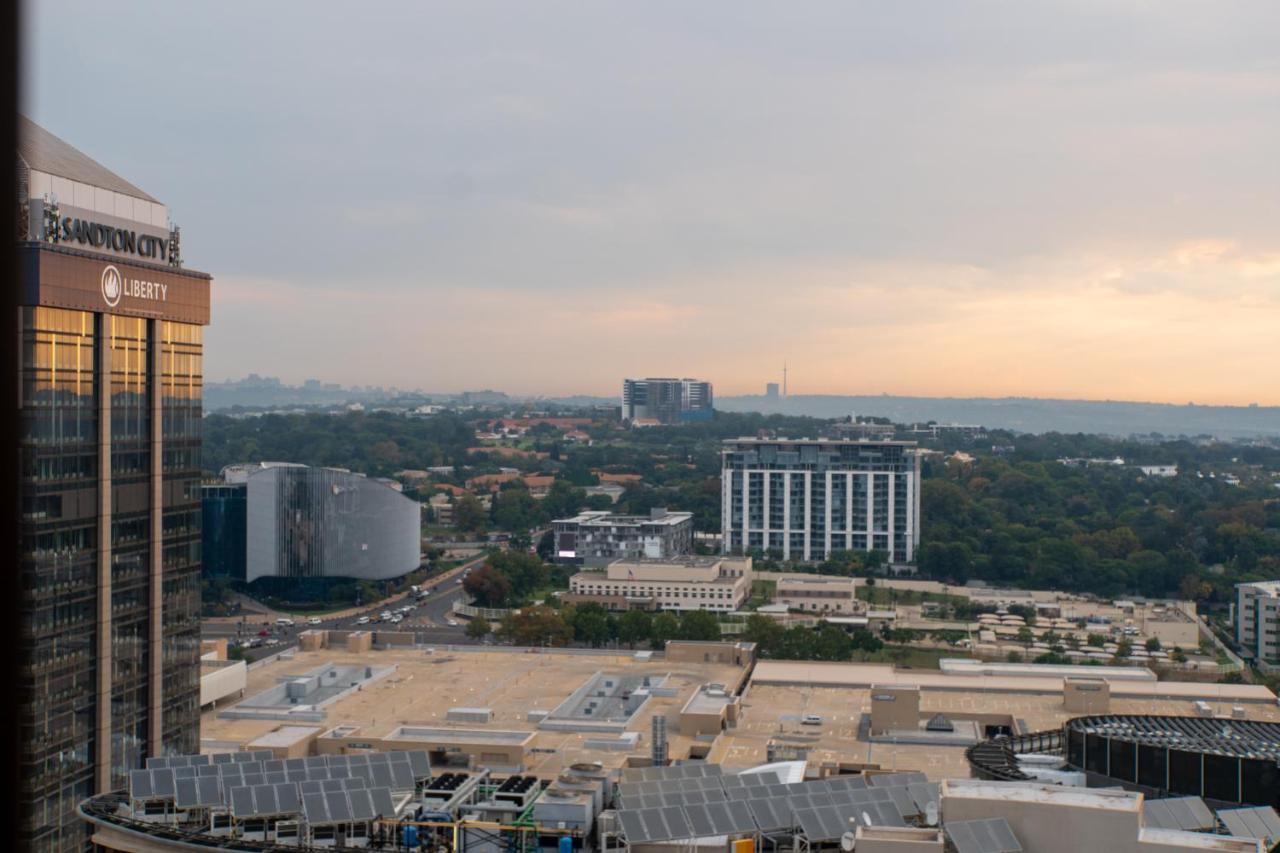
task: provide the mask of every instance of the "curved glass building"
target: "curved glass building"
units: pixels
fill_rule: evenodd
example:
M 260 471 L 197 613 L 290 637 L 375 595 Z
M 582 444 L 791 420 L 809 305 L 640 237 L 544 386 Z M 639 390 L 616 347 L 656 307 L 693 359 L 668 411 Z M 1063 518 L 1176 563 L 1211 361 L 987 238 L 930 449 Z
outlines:
M 224 473 L 229 484 L 242 483 L 245 491 L 244 527 L 244 580 L 251 582 L 260 578 L 307 579 L 335 577 L 374 580 L 396 578 L 416 569 L 420 563 L 420 504 L 385 482 L 346 470 L 277 463 L 266 463 L 256 466 L 236 466 Z M 229 523 L 221 532 L 236 542 L 235 523 Z M 218 547 L 213 529 L 207 547 Z M 214 498 L 206 486 L 206 501 Z M 226 500 L 220 492 L 215 499 Z

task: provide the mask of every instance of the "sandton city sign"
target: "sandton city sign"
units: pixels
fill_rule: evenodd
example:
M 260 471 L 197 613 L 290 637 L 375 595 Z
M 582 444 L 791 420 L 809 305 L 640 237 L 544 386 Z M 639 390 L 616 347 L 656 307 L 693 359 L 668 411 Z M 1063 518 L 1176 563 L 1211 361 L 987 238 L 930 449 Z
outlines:
M 163 262 L 167 260 L 168 245 L 167 238 L 87 220 L 65 216 L 59 224 L 61 242 L 73 242 L 99 249 L 107 249 Z
M 21 247 L 25 303 L 88 311 L 162 319 L 205 325 L 210 322 L 210 278 L 207 274 L 179 268 L 129 263 L 117 258 L 106 258 L 44 244 Z

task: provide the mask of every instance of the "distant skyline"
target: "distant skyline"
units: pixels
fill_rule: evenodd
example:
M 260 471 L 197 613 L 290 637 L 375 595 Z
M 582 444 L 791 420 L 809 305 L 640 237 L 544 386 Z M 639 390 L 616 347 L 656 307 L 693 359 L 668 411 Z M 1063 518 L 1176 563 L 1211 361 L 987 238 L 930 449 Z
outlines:
M 251 374 L 451 392 L 488 387 L 516 394 L 617 396 L 623 376 L 684 375 L 712 380 L 718 395 L 761 394 L 787 361 L 790 393 L 1101 399 L 1203 404 L 1280 405 L 1280 57 L 1274 48 L 1280 4 L 1045 2 L 735 4 L 385 3 L 360 8 L 293 3 L 105 6 L 77 1 L 27 4 L 25 114 L 171 206 L 189 266 L 214 273 L 214 324 L 206 332 L 205 376 L 212 382 Z

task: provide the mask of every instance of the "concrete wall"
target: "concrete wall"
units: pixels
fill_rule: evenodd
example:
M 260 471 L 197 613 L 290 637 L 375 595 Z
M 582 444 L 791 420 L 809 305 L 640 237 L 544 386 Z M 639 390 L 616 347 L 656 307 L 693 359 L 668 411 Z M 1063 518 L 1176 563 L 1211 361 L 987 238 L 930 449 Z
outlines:
M 214 667 L 203 663 L 200 684 L 200 702 L 202 707 L 228 698 L 242 696 L 247 684 L 247 664 L 243 661 L 235 661 Z
M 754 659 L 754 644 L 746 644 L 752 648 L 744 648 L 744 644 L 729 642 L 669 641 L 665 648 L 665 660 L 672 662 L 699 663 L 711 662 L 729 665 L 748 666 Z
M 1069 712 L 1081 714 L 1102 714 L 1109 712 L 1110 698 L 1110 685 L 1105 679 L 1072 678 L 1064 678 L 1064 708 Z

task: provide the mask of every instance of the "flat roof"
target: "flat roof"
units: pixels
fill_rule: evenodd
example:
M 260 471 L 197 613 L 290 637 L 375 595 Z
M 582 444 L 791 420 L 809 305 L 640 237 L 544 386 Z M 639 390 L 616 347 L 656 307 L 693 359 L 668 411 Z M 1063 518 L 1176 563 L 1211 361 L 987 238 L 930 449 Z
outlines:
M 774 438 L 740 437 L 732 439 L 725 439 L 723 444 L 772 445 L 830 445 L 853 446 L 870 446 L 879 445 L 909 447 L 917 447 L 918 443 L 914 441 L 902 440 L 851 438 Z
M 436 738 L 476 739 L 491 731 L 494 744 L 527 738 L 523 772 L 550 779 L 575 762 L 599 762 L 607 769 L 624 766 L 629 753 L 648 755 L 648 738 L 655 713 L 674 719 L 693 693 L 707 683 L 723 684 L 732 693 L 746 678 L 746 666 L 705 661 L 669 661 L 658 655 L 639 659 L 632 650 L 527 650 L 496 646 L 435 647 L 430 653 L 420 647 L 395 647 L 365 652 L 347 652 L 344 647 L 295 652 L 293 660 L 277 660 L 249 670 L 246 694 L 257 693 L 284 677 L 313 671 L 318 665 L 394 667 L 395 672 L 326 705 L 322 727 L 341 728 L 343 738 L 379 740 L 398 735 L 397 745 L 408 748 L 415 734 Z M 625 722 L 625 731 L 642 733 L 642 743 L 634 750 L 603 749 L 586 744 L 600 735 L 587 732 L 540 729 L 537 719 L 529 720 L 531 709 L 547 709 L 559 705 L 600 671 L 627 677 L 650 675 L 663 678 L 661 695 L 655 693 Z M 201 741 L 244 745 L 279 727 L 279 721 L 222 718 L 212 711 L 201 714 Z M 490 708 L 493 716 L 487 723 L 449 721 L 448 710 L 459 706 Z M 686 756 L 696 741 L 672 728 L 667 735 L 672 756 Z M 218 710 L 234 709 L 240 700 L 219 704 Z
M 969 779 L 950 779 L 942 781 L 941 798 L 953 797 L 1012 802 L 1037 803 L 1136 813 L 1141 811 L 1143 797 L 1139 793 L 1113 789 L 1095 789 L 1030 782 L 1010 782 Z
M 319 734 L 323 730 L 318 726 L 285 725 L 263 735 L 248 744 L 251 748 L 261 749 L 282 747 L 288 747 L 315 734 Z
M 927 689 L 973 692 L 996 692 L 1061 693 L 1063 682 L 1062 674 L 1041 677 L 1021 676 L 948 675 L 935 671 L 898 669 L 891 664 L 762 661 L 757 663 L 752 683 L 820 685 L 834 687 L 868 687 L 873 684 L 915 684 Z M 1111 682 L 1111 696 L 1128 696 L 1147 699 L 1222 700 L 1275 703 L 1275 694 L 1262 685 L 1155 681 Z M 1083 667 L 1085 675 L 1097 674 L 1090 667 Z

